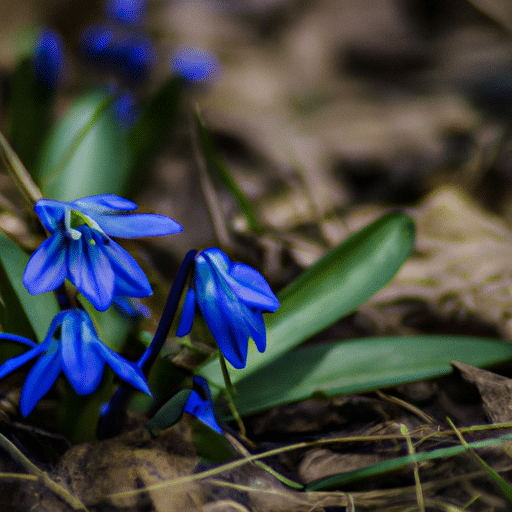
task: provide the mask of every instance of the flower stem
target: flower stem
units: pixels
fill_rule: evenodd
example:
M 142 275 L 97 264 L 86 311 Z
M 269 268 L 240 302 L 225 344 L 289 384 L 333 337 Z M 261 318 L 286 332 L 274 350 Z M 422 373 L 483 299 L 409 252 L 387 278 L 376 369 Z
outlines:
M 234 396 L 236 395 L 236 391 L 231 381 L 227 367 L 225 359 L 221 351 L 219 349 L 219 359 L 225 384 L 225 388 L 224 392 L 228 401 L 228 406 L 232 414 L 238 425 L 240 435 L 242 439 L 252 445 L 254 444 L 247 438 L 245 426 L 239 414 L 234 401 Z
M 171 288 L 163 313 L 156 331 L 151 343 L 139 360 L 138 364 L 145 376 L 148 376 L 151 368 L 162 348 L 174 319 L 180 298 L 187 281 L 187 277 L 197 252 L 196 250 L 190 250 L 186 255 Z
M 197 250 L 190 250 L 186 255 L 182 263 L 169 293 L 162 316 L 152 341 L 137 363 L 143 373 L 147 378 L 154 363 L 166 339 L 178 307 L 180 298 L 187 281 L 187 277 L 193 263 L 195 255 L 197 254 Z M 97 435 L 98 439 L 104 439 L 112 437 L 118 434 L 120 430 L 125 411 L 132 393 L 133 388 L 125 384 L 121 384 L 114 394 L 101 415 L 98 424 Z

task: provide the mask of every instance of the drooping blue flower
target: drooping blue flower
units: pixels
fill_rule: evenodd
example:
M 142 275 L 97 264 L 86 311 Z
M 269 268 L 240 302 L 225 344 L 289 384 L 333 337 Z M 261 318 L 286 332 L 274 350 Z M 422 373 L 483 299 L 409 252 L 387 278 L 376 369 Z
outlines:
M 136 98 L 130 91 L 123 91 L 115 101 L 112 106 L 116 117 L 123 128 L 127 130 L 131 128 L 136 122 L 139 116 L 139 111 Z
M 210 390 L 207 381 L 202 377 L 196 376 L 193 378 L 194 386 L 200 390 L 193 389 L 183 409 L 183 411 L 192 415 L 212 429 L 221 434 L 223 434 L 223 430 L 219 425 L 215 417 L 213 406 L 213 402 Z
M 250 266 L 232 261 L 219 248 L 209 248 L 198 253 L 195 258 L 191 284 L 186 295 L 177 333 L 178 337 L 190 333 L 197 304 L 224 357 L 237 369 L 245 367 L 247 359 L 249 337 L 253 339 L 260 353 L 266 349 L 266 330 L 262 315 L 264 311 L 274 312 L 279 306 L 279 301 L 262 275 Z
M 36 41 L 33 56 L 33 64 L 34 74 L 37 81 L 43 84 L 50 89 L 54 89 L 58 84 L 62 74 L 64 55 L 64 46 L 61 38 L 58 33 L 51 29 L 44 29 L 39 35 Z
M 136 203 L 112 194 L 106 194 L 86 197 L 69 202 L 42 199 L 37 202 L 34 208 L 45 228 L 50 232 L 51 236 L 41 244 L 28 261 L 23 277 L 23 282 L 28 291 L 33 295 L 57 289 L 67 277 L 83 295 L 100 311 L 107 310 L 115 296 L 145 297 L 152 294 L 151 287 L 143 271 L 133 258 L 109 236 L 124 238 L 167 235 L 180 232 L 182 228 L 177 222 L 166 216 L 151 214 L 124 213 L 138 208 Z
M 62 371 L 78 395 L 87 395 L 98 389 L 106 362 L 116 374 L 136 388 L 146 393 L 152 394 L 140 369 L 136 363 L 129 362 L 102 343 L 96 333 L 91 320 L 85 311 L 77 309 L 70 309 L 58 313 L 53 320 L 43 343 L 37 344 L 26 338 L 20 336 L 1 333 L 0 339 L 14 340 L 33 347 L 26 352 L 5 362 L 0 368 L 0 380 L 32 359 L 38 358 L 28 374 L 21 392 L 20 403 L 21 412 L 25 417 L 29 414 L 41 398 L 46 394 Z
M 188 81 L 193 82 L 203 82 L 214 78 L 219 74 L 220 68 L 219 63 L 213 54 L 203 49 L 195 47 L 182 47 L 174 54 L 171 60 L 171 71 Z

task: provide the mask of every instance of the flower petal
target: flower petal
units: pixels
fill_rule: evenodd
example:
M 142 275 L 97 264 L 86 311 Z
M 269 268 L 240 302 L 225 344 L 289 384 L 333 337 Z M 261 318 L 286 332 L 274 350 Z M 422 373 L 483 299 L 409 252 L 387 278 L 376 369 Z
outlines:
M 193 288 L 189 288 L 186 294 L 181 314 L 179 325 L 177 330 L 176 335 L 181 337 L 187 335 L 191 331 L 193 323 L 196 307 L 196 297 Z
M 245 322 L 239 301 L 229 289 L 223 289 L 221 285 L 213 280 L 210 274 L 209 279 L 203 279 L 195 283 L 198 300 L 197 301 L 202 314 L 223 355 L 235 368 L 240 369 L 246 366 L 248 346 L 248 341 L 250 334 L 248 327 Z
M 44 241 L 32 255 L 27 263 L 22 280 L 29 293 L 33 295 L 50 291 L 59 287 L 63 282 L 66 276 L 66 268 L 65 264 L 66 246 L 67 241 L 65 235 L 57 231 L 51 237 Z
M 93 346 L 98 353 L 119 377 L 141 391 L 151 396 L 151 392 L 143 374 L 137 364 L 128 361 L 121 356 L 110 349 L 99 340 Z
M 97 309 L 101 311 L 107 310 L 113 300 L 115 278 L 113 270 L 107 257 L 103 251 L 104 246 L 102 238 L 87 226 L 80 226 L 78 229 L 82 234 L 81 238 L 70 243 L 67 255 L 67 263 L 69 278 L 78 289 L 93 305 Z
M 232 279 L 228 281 L 230 286 L 240 298 L 247 304 L 254 307 L 273 312 L 280 306 L 279 301 L 273 292 L 262 274 L 249 266 L 241 263 L 233 263 L 230 269 L 229 274 Z
M 66 203 L 59 201 L 47 199 L 39 199 L 34 206 L 34 211 L 38 216 L 46 229 L 52 233 L 58 229 L 60 224 L 63 222 L 67 205 Z
M 145 274 L 133 257 L 118 244 L 114 240 L 109 240 L 109 243 L 103 246 L 102 250 L 108 259 L 115 278 L 114 294 L 117 296 L 144 297 L 152 294 L 152 288 Z
M 214 413 L 212 401 L 205 400 L 193 389 L 187 401 L 184 406 L 183 411 L 192 415 L 208 426 L 210 428 L 221 434 L 224 434 L 216 419 Z
M 92 349 L 95 343 L 100 342 L 97 337 L 91 322 L 88 316 L 84 311 L 76 310 L 70 310 L 62 322 L 61 339 L 62 367 L 67 378 L 78 395 L 87 395 L 96 390 L 100 383 L 103 374 L 104 366 L 104 360 Z
M 110 211 L 116 210 L 125 211 L 135 210 L 137 207 L 136 203 L 129 200 L 113 194 L 103 194 L 99 195 L 96 195 L 84 197 L 71 202 L 71 207 L 76 206 L 87 214 L 92 216 L 100 214 L 104 214 Z
M 259 352 L 262 353 L 266 350 L 266 329 L 261 312 L 258 310 L 247 308 L 248 309 L 245 315 L 245 318 L 251 334 L 251 338 L 252 338 Z
M 39 358 L 28 374 L 21 392 L 20 402 L 20 406 L 23 416 L 27 416 L 33 409 L 38 402 L 47 392 L 51 387 L 57 378 L 61 370 L 61 355 L 58 349 Z
M 128 214 L 124 215 L 101 215 L 94 218 L 105 233 L 111 236 L 123 238 L 132 238 L 154 236 L 159 236 L 178 233 L 182 231 L 182 226 L 170 217 L 154 214 Z
M 12 358 L 4 362 L 0 367 L 0 379 L 1 379 L 22 366 L 29 361 L 35 357 L 41 354 L 45 349 L 42 345 L 36 345 L 35 347 L 20 355 Z

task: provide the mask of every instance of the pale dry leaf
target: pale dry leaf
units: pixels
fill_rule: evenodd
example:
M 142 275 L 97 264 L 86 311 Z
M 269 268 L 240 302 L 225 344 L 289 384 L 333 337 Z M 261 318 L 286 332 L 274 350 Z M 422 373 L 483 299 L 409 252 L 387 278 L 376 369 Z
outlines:
M 435 315 L 446 319 L 455 318 L 462 321 L 471 315 L 483 322 L 495 326 L 505 338 L 512 339 L 512 232 L 503 220 L 485 211 L 456 187 L 441 187 L 431 193 L 418 207 L 409 211 L 416 221 L 417 228 L 416 251 L 406 262 L 394 280 L 369 301 L 370 306 L 381 308 L 398 300 L 408 298 L 423 301 L 429 305 Z

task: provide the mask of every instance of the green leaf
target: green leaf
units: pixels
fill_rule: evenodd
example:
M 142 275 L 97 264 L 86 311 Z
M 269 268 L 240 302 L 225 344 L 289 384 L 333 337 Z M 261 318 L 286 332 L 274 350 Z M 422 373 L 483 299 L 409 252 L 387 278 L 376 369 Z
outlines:
M 461 445 L 438 449 L 395 458 L 380 462 L 351 471 L 331 476 L 312 482 L 306 486 L 306 491 L 313 492 L 334 489 L 338 489 L 358 481 L 385 474 L 408 465 L 415 462 L 422 462 L 428 460 L 434 460 L 460 454 L 465 452 L 469 449 L 475 449 L 500 446 L 512 439 L 512 435 L 508 434 L 495 439 L 491 439 L 469 443 L 465 446 Z
M 132 153 L 136 168 L 139 168 L 158 152 L 158 151 L 169 135 L 169 132 L 176 119 L 177 112 L 183 89 L 183 80 L 176 76 L 171 76 L 151 98 L 145 106 L 139 119 L 130 131 L 128 137 L 129 144 Z
M 19 247 L 0 232 L 0 296 L 1 300 L 0 311 L 0 321 L 3 331 L 24 336 L 42 341 L 54 316 L 60 311 L 54 293 L 49 293 L 33 296 L 28 293 L 21 280 L 29 256 Z
M 240 454 L 235 449 L 225 436 L 215 431 L 199 420 L 195 418 L 193 425 L 193 439 L 197 454 L 204 462 L 211 463 L 221 463 L 239 458 Z
M 153 437 L 158 437 L 159 431 L 167 429 L 179 421 L 183 414 L 183 409 L 192 391 L 191 389 L 182 389 L 163 405 L 149 421 L 144 425 Z
M 43 149 L 36 178 L 42 189 L 44 195 L 53 199 L 67 201 L 90 195 L 110 193 L 124 195 L 131 170 L 131 158 L 126 135 L 111 108 L 112 97 L 101 91 L 91 91 L 76 100 L 62 120 L 53 128 Z
M 203 125 L 198 113 L 196 113 L 195 118 L 199 144 L 207 165 L 207 169 L 212 176 L 214 182 L 216 182 L 218 177 L 226 188 L 231 194 L 246 218 L 249 229 L 257 234 L 262 234 L 264 231 L 257 219 L 254 207 L 244 193 L 238 186 L 217 150 L 210 134 Z
M 273 314 L 264 315 L 267 328 L 267 350 L 260 355 L 251 341 L 250 346 L 247 367 L 241 370 L 230 369 L 232 383 L 236 382 L 267 365 L 305 340 L 353 311 L 388 283 L 398 271 L 407 258 L 414 244 L 415 226 L 412 218 L 402 212 L 394 212 L 385 215 L 351 236 L 341 244 L 327 254 L 278 294 L 282 306 Z M 201 369 L 200 374 L 218 386 L 223 387 L 223 380 L 218 361 L 212 361 Z
M 456 336 L 438 336 L 381 337 L 357 339 L 297 348 L 259 371 L 238 382 L 235 402 L 238 412 L 243 415 L 286 403 L 305 399 L 318 394 L 329 396 L 367 391 L 425 379 L 451 373 L 450 361 L 456 360 L 477 367 L 494 365 L 512 359 L 512 344 L 491 339 Z
M 55 92 L 54 90 L 35 80 L 32 57 L 30 56 L 22 59 L 18 64 L 12 77 L 9 101 L 9 139 L 22 162 L 30 171 L 34 170 L 40 150 L 50 124 Z

